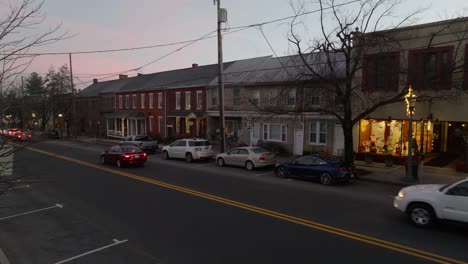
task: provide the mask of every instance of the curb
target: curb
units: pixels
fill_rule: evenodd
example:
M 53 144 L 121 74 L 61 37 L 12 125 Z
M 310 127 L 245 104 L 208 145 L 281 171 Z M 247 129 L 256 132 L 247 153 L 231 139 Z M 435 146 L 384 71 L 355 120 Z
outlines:
M 0 264 L 10 264 L 9 260 L 8 259 L 4 253 L 4 252 L 0 247 Z
M 409 184 L 397 182 L 392 182 L 378 179 L 362 177 L 360 177 L 356 180 L 361 181 L 363 181 L 377 183 L 383 184 L 396 186 L 405 187 L 412 185 L 414 184 Z

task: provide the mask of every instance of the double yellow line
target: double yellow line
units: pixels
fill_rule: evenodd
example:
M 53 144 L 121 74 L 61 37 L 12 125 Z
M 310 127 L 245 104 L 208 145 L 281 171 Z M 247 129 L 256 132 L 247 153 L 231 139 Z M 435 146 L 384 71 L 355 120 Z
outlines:
M 249 211 L 279 219 L 311 228 L 343 237 L 384 248 L 437 263 L 449 263 L 466 264 L 468 263 L 429 252 L 391 242 L 342 229 L 312 221 L 277 212 L 240 202 L 209 194 L 155 180 L 129 173 L 110 168 L 87 162 L 65 156 L 59 155 L 27 146 L 27 149 L 40 153 L 86 166 L 109 172 L 133 179 L 184 193 L 239 208 Z

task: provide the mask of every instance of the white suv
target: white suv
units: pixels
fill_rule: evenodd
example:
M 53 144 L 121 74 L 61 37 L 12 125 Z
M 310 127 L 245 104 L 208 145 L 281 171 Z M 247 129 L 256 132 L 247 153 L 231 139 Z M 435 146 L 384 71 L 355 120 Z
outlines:
M 398 209 L 408 214 L 410 221 L 417 226 L 424 227 L 432 225 L 438 219 L 450 220 L 462 222 L 468 222 L 468 178 L 450 184 L 444 185 L 429 184 L 423 185 L 416 185 L 403 188 L 394 199 L 394 206 Z
M 162 155 L 163 159 L 178 158 L 183 158 L 189 163 L 193 161 L 193 160 L 208 159 L 214 156 L 211 144 L 207 140 L 203 139 L 194 138 L 192 139 L 182 139 L 175 141 L 169 145 L 162 147 Z

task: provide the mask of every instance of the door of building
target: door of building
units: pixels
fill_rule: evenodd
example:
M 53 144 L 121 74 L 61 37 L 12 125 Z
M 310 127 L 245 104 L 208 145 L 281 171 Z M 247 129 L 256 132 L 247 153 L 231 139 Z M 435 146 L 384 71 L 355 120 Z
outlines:
M 335 124 L 334 131 L 334 145 L 333 154 L 336 155 L 340 156 L 343 155 L 344 149 L 344 138 L 343 129 L 341 124 Z
M 303 155 L 303 146 L 304 142 L 303 133 L 303 129 L 301 128 L 297 128 L 295 129 L 294 138 L 294 155 Z

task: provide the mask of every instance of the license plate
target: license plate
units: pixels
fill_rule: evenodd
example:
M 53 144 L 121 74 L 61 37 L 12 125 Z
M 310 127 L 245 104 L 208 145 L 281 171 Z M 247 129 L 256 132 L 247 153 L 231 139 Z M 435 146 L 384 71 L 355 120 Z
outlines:
M 134 158 L 139 158 L 141 156 L 139 155 L 134 155 Z

